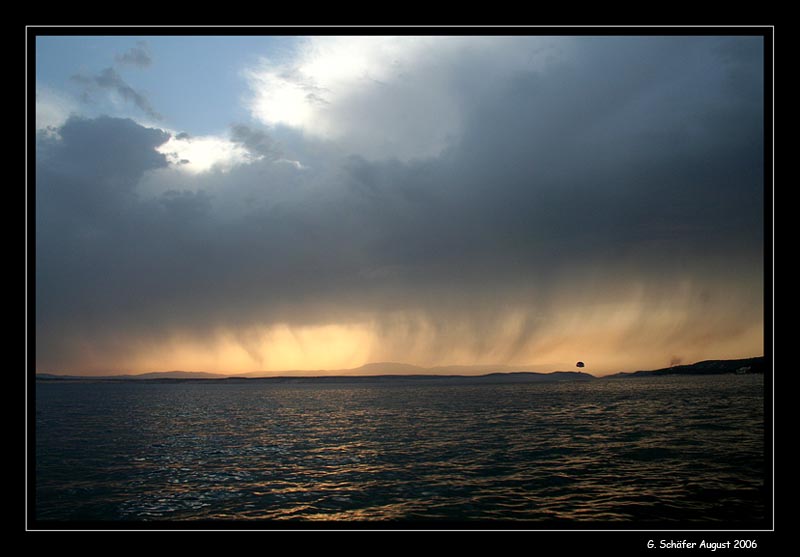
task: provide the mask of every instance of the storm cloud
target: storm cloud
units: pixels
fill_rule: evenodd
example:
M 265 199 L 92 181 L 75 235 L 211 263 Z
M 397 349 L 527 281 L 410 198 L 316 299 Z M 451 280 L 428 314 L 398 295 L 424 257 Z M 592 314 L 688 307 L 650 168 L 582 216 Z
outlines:
M 263 131 L 257 130 L 242 124 L 236 124 L 231 127 L 231 141 L 242 146 L 252 155 L 259 157 L 266 157 L 270 159 L 275 159 L 280 155 L 280 151 L 274 140 L 268 134 Z
M 340 141 L 278 127 L 232 126 L 229 140 L 252 155 L 243 164 L 188 174 L 157 150 L 170 139 L 169 133 L 113 117 L 67 119 L 57 134 L 38 137 L 36 165 L 36 345 L 38 370 L 110 371 L 153 365 L 142 353 L 180 354 L 179 346 L 232 345 L 245 352 L 242 368 L 267 369 L 285 362 L 271 356 L 269 339 L 287 329 L 302 348 L 304 331 L 336 326 L 357 336 L 359 361 L 398 360 L 416 364 L 564 362 L 595 357 L 596 369 L 608 371 L 718 356 L 750 356 L 763 339 L 764 148 L 762 43 L 759 38 L 584 38 L 564 39 L 563 55 L 546 64 L 509 65 L 500 73 L 489 55 L 465 63 L 463 50 L 454 49 L 438 62 L 447 66 L 447 99 L 463 108 L 429 149 L 400 148 L 396 158 L 383 149 L 430 131 L 430 120 L 415 112 L 399 131 L 392 126 L 404 117 L 392 111 L 400 91 L 380 92 L 395 82 L 381 79 L 357 94 L 363 105 L 335 97 L 318 106 L 352 118 Z M 112 88 L 153 117 L 150 106 L 110 69 L 81 82 Z M 379 108 L 386 111 L 384 130 L 359 131 Z M 364 139 L 382 132 L 388 140 L 379 150 L 358 149 Z M 282 137 L 280 155 L 303 161 L 306 171 L 279 162 L 276 135 Z M 494 76 L 490 84 L 469 88 L 484 70 Z M 404 83 L 406 90 L 421 91 L 425 82 Z M 345 116 L 328 112 L 331 122 Z

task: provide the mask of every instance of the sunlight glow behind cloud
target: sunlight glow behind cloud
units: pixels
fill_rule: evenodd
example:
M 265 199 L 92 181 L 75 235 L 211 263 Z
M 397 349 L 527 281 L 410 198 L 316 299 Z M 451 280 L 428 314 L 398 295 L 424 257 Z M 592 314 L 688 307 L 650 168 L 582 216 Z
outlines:
M 641 285 L 633 285 L 624 292 L 599 304 L 575 295 L 571 288 L 554 293 L 557 314 L 543 313 L 534 306 L 491 311 L 477 324 L 466 309 L 443 320 L 423 310 L 401 310 L 373 316 L 365 315 L 355 322 L 306 325 L 283 323 L 232 328 L 220 327 L 200 337 L 179 330 L 154 338 L 125 339 L 118 344 L 108 343 L 104 346 L 129 366 L 115 371 L 166 371 L 175 369 L 235 374 L 258 371 L 331 370 L 355 368 L 371 362 L 393 361 L 423 366 L 494 364 L 499 362 L 529 370 L 572 370 L 576 359 L 586 360 L 588 372 L 600 375 L 616 371 L 667 367 L 673 359 L 692 363 L 706 358 L 710 349 L 718 358 L 749 358 L 764 341 L 763 322 L 745 314 L 738 316 L 726 307 L 727 296 L 736 295 L 735 290 L 720 292 L 711 303 L 704 302 L 703 288 L 686 281 L 658 297 Z M 79 371 L 107 373 L 108 354 L 89 343 L 84 343 Z M 700 318 L 695 307 L 703 306 L 707 310 Z
M 240 145 L 218 136 L 210 136 L 179 138 L 173 134 L 168 141 L 157 148 L 157 151 L 165 155 L 170 163 L 176 165 L 182 170 L 195 174 L 206 172 L 214 168 L 225 171 L 236 165 L 245 163 L 254 159 L 252 155 Z
M 461 130 L 469 107 L 463 104 L 462 89 L 469 88 L 473 96 L 493 87 L 498 80 L 520 71 L 536 71 L 548 65 L 558 53 L 546 36 L 522 42 L 513 37 L 390 37 L 311 37 L 304 41 L 293 59 L 279 63 L 263 58 L 258 66 L 243 72 L 251 87 L 250 109 L 253 116 L 267 125 L 296 127 L 312 137 L 338 141 L 351 150 L 367 157 L 393 156 L 404 159 L 437 155 L 454 140 Z M 471 62 L 482 67 L 480 74 L 464 80 L 463 65 Z

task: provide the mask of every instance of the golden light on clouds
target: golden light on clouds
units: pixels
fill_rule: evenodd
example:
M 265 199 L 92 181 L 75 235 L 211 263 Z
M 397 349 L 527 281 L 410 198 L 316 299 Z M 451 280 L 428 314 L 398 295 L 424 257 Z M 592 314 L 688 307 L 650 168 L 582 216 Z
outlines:
M 616 372 L 666 367 L 676 363 L 691 363 L 707 359 L 731 359 L 762 355 L 764 342 L 763 321 L 757 311 L 741 314 L 729 309 L 727 301 L 732 293 L 718 292 L 712 296 L 686 282 L 659 296 L 642 287 L 631 287 L 598 301 L 593 293 L 554 295 L 548 313 L 537 312 L 535 308 L 522 304 L 478 316 L 469 312 L 441 317 L 418 309 L 390 312 L 356 322 L 301 326 L 284 324 L 216 330 L 204 336 L 180 331 L 156 340 L 118 338 L 117 344 L 107 344 L 99 351 L 86 344 L 80 371 L 95 373 L 181 370 L 226 373 L 339 370 L 355 368 L 372 362 L 398 362 L 427 367 L 455 365 L 509 365 L 533 371 L 573 370 L 578 359 L 587 363 L 584 371 L 599 375 Z M 115 362 L 124 362 L 124 366 L 115 367 Z
M 330 325 L 307 327 L 290 327 L 285 324 L 272 327 L 253 327 L 238 331 L 220 330 L 209 338 L 198 338 L 181 334 L 176 334 L 163 342 L 144 345 L 131 361 L 131 371 L 158 370 L 184 370 L 226 373 L 240 373 L 258 371 L 333 369 L 359 366 L 366 362 L 369 354 L 371 336 L 368 327 L 353 325 Z

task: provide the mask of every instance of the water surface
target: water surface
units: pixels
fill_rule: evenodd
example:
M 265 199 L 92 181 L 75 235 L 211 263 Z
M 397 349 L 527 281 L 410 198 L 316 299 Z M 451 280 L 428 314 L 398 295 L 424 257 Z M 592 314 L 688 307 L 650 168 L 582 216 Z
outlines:
M 36 517 L 41 520 L 171 520 L 220 519 L 534 521 L 545 525 L 553 521 L 608 522 L 637 527 L 656 522 L 707 526 L 752 523 L 764 520 L 764 470 L 763 375 L 683 376 L 531 384 L 461 385 L 361 383 L 284 385 L 207 382 L 150 383 L 142 382 L 98 383 L 41 382 L 36 385 Z

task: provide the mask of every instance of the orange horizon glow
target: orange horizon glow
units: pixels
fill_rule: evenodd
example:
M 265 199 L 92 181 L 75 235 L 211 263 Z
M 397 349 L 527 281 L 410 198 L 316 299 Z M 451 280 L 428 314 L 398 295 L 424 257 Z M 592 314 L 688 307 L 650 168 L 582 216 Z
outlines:
M 445 331 L 438 331 L 423 318 L 408 317 L 386 330 L 372 322 L 298 327 L 283 325 L 250 328 L 238 331 L 220 329 L 210 338 L 199 338 L 177 333 L 157 342 L 127 341 L 124 353 L 96 351 L 85 345 L 80 365 L 38 370 L 49 373 L 92 375 L 133 374 L 175 370 L 233 375 L 248 373 L 271 375 L 323 374 L 356 369 L 368 363 L 398 362 L 426 368 L 461 365 L 510 366 L 519 371 L 581 371 L 600 376 L 616 372 L 666 368 L 677 363 L 688 364 L 711 359 L 738 359 L 764 355 L 763 324 L 756 322 L 747 327 L 723 328 L 683 327 L 681 315 L 668 311 L 655 314 L 642 326 L 639 309 L 632 305 L 618 305 L 613 308 L 605 308 L 594 317 L 567 313 L 538 334 L 522 340 L 524 322 L 521 313 L 507 315 L 488 338 L 478 339 L 467 323 L 455 323 Z M 587 364 L 579 370 L 574 365 L 579 359 Z M 415 333 L 409 334 L 410 323 Z

